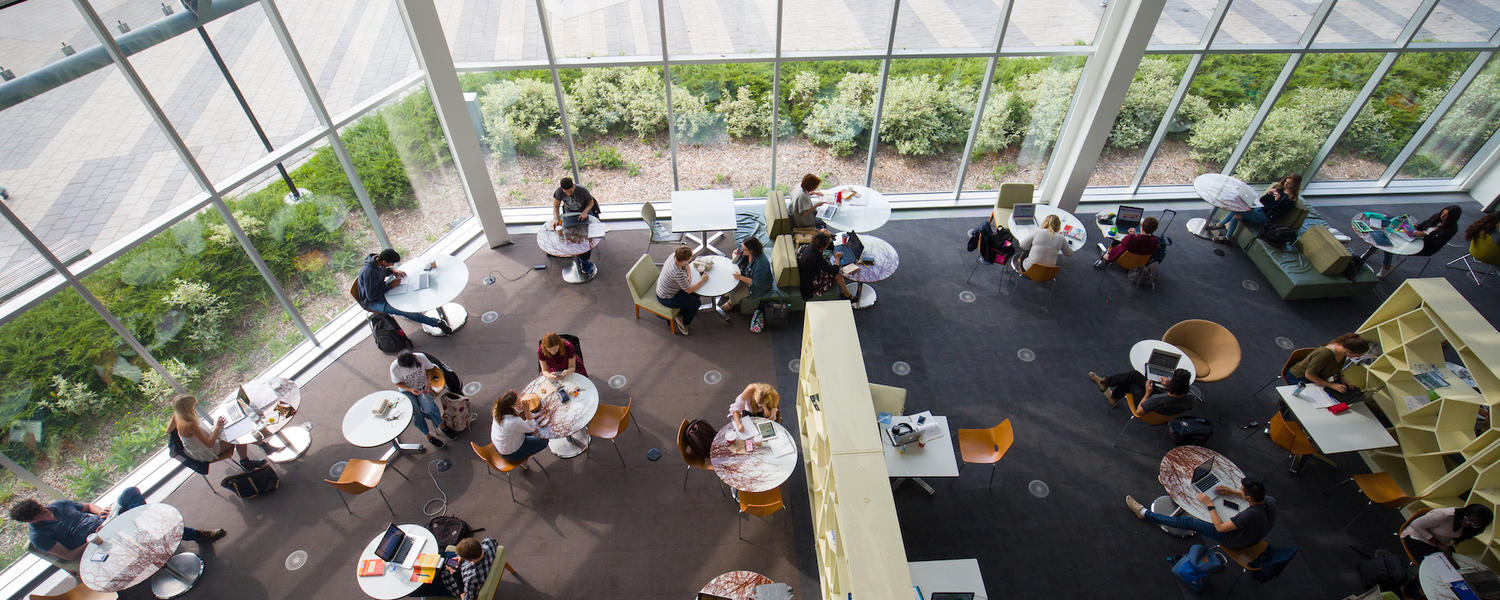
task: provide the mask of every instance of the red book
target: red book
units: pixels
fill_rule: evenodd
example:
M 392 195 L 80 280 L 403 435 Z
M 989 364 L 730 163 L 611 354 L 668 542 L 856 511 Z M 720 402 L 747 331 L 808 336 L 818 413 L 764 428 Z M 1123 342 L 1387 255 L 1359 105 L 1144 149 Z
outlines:
M 374 576 L 378 576 L 383 574 L 385 563 L 379 559 L 365 559 L 360 564 L 358 571 L 358 576 L 363 577 Z

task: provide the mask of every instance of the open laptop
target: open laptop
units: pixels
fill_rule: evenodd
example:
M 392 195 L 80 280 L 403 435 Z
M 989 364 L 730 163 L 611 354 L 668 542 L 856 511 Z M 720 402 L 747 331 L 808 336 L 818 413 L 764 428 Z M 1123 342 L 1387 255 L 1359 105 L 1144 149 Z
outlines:
M 1144 214 L 1144 209 L 1140 207 L 1136 207 L 1121 205 L 1118 209 L 1115 219 L 1114 227 L 1118 232 L 1125 233 L 1128 229 L 1139 227 Z
M 1145 366 L 1145 374 L 1147 379 L 1163 385 L 1169 382 L 1181 359 L 1181 355 L 1165 350 L 1157 349 L 1152 351 Z
M 1198 465 L 1193 471 L 1192 484 L 1199 492 L 1213 496 L 1213 490 L 1221 483 L 1219 478 L 1213 473 L 1214 463 L 1214 458 L 1210 457 Z
M 1012 207 L 1012 221 L 1016 227 L 1032 227 L 1036 226 L 1035 213 L 1036 215 L 1036 205 L 1032 203 L 1018 204 Z
M 575 213 L 562 213 L 560 217 L 562 227 L 571 227 L 585 225 L 589 222 L 587 214 L 573 212 Z
M 1500 576 L 1486 568 L 1461 568 L 1459 573 L 1463 580 L 1474 593 L 1482 600 L 1493 600 L 1500 599 Z
M 843 253 L 840 260 L 840 266 L 852 264 L 860 260 L 864 249 L 864 245 L 856 232 L 851 231 L 846 233 L 844 243 L 841 245 Z
M 410 544 L 406 535 L 392 522 L 388 527 L 373 553 L 377 558 L 389 562 L 394 560 L 403 545 L 409 548 Z

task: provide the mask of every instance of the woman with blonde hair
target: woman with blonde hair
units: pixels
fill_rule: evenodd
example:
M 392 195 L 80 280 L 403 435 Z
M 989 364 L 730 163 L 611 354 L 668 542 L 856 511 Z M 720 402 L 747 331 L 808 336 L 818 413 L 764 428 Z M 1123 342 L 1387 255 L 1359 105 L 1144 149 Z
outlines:
M 1060 233 L 1061 221 L 1057 215 L 1050 214 L 1041 220 L 1040 226 L 1028 235 L 1020 236 L 1018 240 L 1020 246 L 1029 252 L 1023 260 L 1013 260 L 1012 265 L 1020 273 L 1036 264 L 1056 267 L 1059 253 L 1069 256 L 1073 255 L 1073 248 L 1067 244 L 1067 238 Z
M 771 384 L 765 383 L 751 383 L 736 397 L 729 410 L 729 414 L 737 430 L 744 430 L 741 421 L 742 417 L 756 416 L 780 422 L 779 405 L 779 394 Z
M 177 395 L 173 401 L 173 412 L 168 428 L 169 432 L 175 431 L 182 442 L 185 456 L 194 460 L 211 463 L 228 457 L 232 453 L 238 453 L 240 467 L 247 469 L 252 469 L 265 464 L 265 460 L 251 460 L 248 455 L 248 446 L 235 444 L 219 439 L 227 422 L 225 417 L 219 417 L 211 429 L 205 428 L 196 411 L 197 400 L 193 395 Z

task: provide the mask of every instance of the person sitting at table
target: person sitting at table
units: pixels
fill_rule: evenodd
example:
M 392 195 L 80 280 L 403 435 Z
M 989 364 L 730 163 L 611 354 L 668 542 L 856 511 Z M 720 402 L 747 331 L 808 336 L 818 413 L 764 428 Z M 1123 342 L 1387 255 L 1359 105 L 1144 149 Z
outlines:
M 750 383 L 735 399 L 730 406 L 728 415 L 731 419 L 736 429 L 743 431 L 742 418 L 752 416 L 765 418 L 780 422 L 779 401 L 779 394 L 771 384 L 765 383 Z
M 685 245 L 676 247 L 672 258 L 665 262 L 657 280 L 655 292 L 658 300 L 665 306 L 679 309 L 679 314 L 673 318 L 677 331 L 685 336 L 689 334 L 688 326 L 692 322 L 702 304 L 701 297 L 695 292 L 710 279 L 704 277 L 697 283 L 693 285 L 688 268 L 693 259 L 693 250 Z
M 564 227 L 563 234 L 570 242 L 577 242 L 587 237 L 588 215 L 598 215 L 598 203 L 586 187 L 575 185 L 571 177 L 565 177 L 560 180 L 559 188 L 554 191 L 553 217 L 552 223 L 563 225 L 562 212 L 577 214 L 585 223 L 572 227 Z M 592 275 L 595 271 L 595 265 L 589 260 L 593 251 L 589 250 L 577 256 L 586 275 Z
M 188 458 L 206 463 L 210 463 L 226 458 L 232 453 L 238 454 L 240 467 L 247 470 L 267 464 L 265 460 L 253 460 L 249 458 L 247 445 L 230 443 L 219 438 L 228 422 L 225 417 L 219 417 L 211 429 L 204 427 L 196 411 L 196 397 L 189 395 L 177 395 L 173 401 L 173 413 L 168 426 L 168 432 L 176 432 L 183 445 L 183 452 Z
M 1011 264 L 1017 272 L 1023 272 L 1035 264 L 1050 266 L 1057 266 L 1059 252 L 1066 256 L 1071 256 L 1074 251 L 1068 243 L 1068 238 L 1060 233 L 1062 220 L 1055 214 L 1048 214 L 1030 235 L 1023 236 L 1018 240 L 1020 247 L 1028 252 L 1023 260 L 1012 260 Z
M 357 278 L 357 284 L 362 297 L 363 309 L 402 317 L 420 324 L 439 328 L 443 336 L 453 332 L 448 324 L 440 320 L 422 314 L 403 311 L 390 306 L 385 299 L 389 290 L 400 284 L 407 275 L 404 271 L 394 269 L 393 266 L 401 261 L 401 255 L 393 249 L 387 248 L 378 253 L 368 255 Z M 387 278 L 393 277 L 392 281 L 387 282 Z
M 493 566 L 499 546 L 497 541 L 489 537 L 481 541 L 471 537 L 460 539 L 456 544 L 454 553 L 442 552 L 441 556 L 445 565 L 434 581 L 423 584 L 406 596 L 416 598 L 450 596 L 464 600 L 476 600 Z M 461 560 L 457 566 L 449 566 L 445 563 L 452 555 Z
M 10 511 L 11 520 L 30 525 L 30 541 L 35 547 L 65 560 L 79 559 L 86 546 L 88 536 L 98 530 L 112 511 L 110 508 L 68 500 L 60 500 L 44 506 L 38 500 L 27 498 L 14 503 Z M 119 496 L 114 509 L 122 513 L 146 504 L 144 497 L 137 487 L 127 487 Z M 182 540 L 208 544 L 226 536 L 223 529 L 201 531 L 184 525 Z
M 443 428 L 441 409 L 437 406 L 433 391 L 429 385 L 428 371 L 437 368 L 425 354 L 402 350 L 390 366 L 391 381 L 410 401 L 413 411 L 412 423 L 427 439 L 435 448 L 443 448 L 446 444 L 429 429 L 429 422 L 433 428 Z M 455 434 L 448 434 L 450 439 L 457 439 Z
M 1489 527 L 1493 519 L 1493 513 L 1487 506 L 1480 504 L 1470 504 L 1461 508 L 1455 507 L 1433 509 L 1414 519 L 1400 532 L 1401 543 L 1419 565 L 1427 555 L 1441 552 L 1451 559 L 1455 544 L 1477 536 Z
M 1119 373 L 1106 377 L 1101 377 L 1092 371 L 1088 373 L 1089 377 L 1104 394 L 1110 405 L 1114 406 L 1128 395 L 1140 400 L 1138 412 L 1148 412 L 1171 416 L 1185 412 L 1193 407 L 1193 399 L 1189 396 L 1191 375 L 1186 369 L 1179 368 L 1174 370 L 1170 380 L 1164 387 L 1158 386 L 1155 381 L 1150 381 L 1142 374 L 1134 370 Z
M 537 354 L 542 374 L 549 379 L 557 380 L 562 379 L 575 372 L 584 376 L 588 375 L 586 368 L 579 353 L 572 343 L 554 332 L 546 334 L 538 345 Z
M 1285 176 L 1270 186 L 1265 194 L 1259 198 L 1260 207 L 1254 207 L 1246 211 L 1232 212 L 1224 217 L 1219 223 L 1209 225 L 1206 229 L 1210 231 L 1223 230 L 1227 238 L 1233 238 L 1241 221 L 1246 220 L 1254 224 L 1261 224 L 1279 219 L 1294 207 L 1300 192 L 1301 174 L 1293 173 Z
M 844 275 L 837 264 L 841 261 L 842 252 L 833 252 L 834 261 L 830 263 L 824 256 L 824 252 L 833 246 L 833 236 L 826 232 L 819 232 L 813 236 L 812 242 L 798 249 L 797 262 L 799 273 L 799 287 L 803 300 L 809 300 L 821 296 L 832 286 L 836 285 L 841 293 L 841 299 L 851 299 L 855 296 L 847 289 Z
M 1216 491 L 1219 496 L 1234 496 L 1247 505 L 1228 520 L 1224 520 L 1213 507 L 1212 498 L 1207 494 L 1199 494 L 1198 501 L 1207 507 L 1212 522 L 1207 522 L 1187 514 L 1176 516 L 1163 515 L 1149 510 L 1131 496 L 1125 498 L 1127 506 L 1136 518 L 1159 525 L 1194 531 L 1203 535 L 1205 540 L 1219 544 L 1228 549 L 1242 549 L 1254 546 L 1268 535 L 1277 517 L 1277 505 L 1274 497 L 1267 495 L 1264 483 L 1256 477 L 1247 476 L 1242 479 L 1241 489 L 1237 490 L 1224 486 L 1217 486 Z
M 1432 256 L 1441 251 L 1457 232 L 1458 228 L 1457 224 L 1462 214 L 1462 208 L 1456 205 L 1449 205 L 1430 217 L 1414 226 L 1414 236 L 1423 241 L 1423 248 L 1412 256 Z M 1382 266 L 1377 276 L 1384 279 L 1393 269 L 1392 263 L 1395 255 L 1382 249 Z
M 762 299 L 772 294 L 774 280 L 769 259 L 765 256 L 762 242 L 754 236 L 746 238 L 731 256 L 739 271 L 732 276 L 740 283 L 727 295 L 725 302 L 720 306 L 726 311 L 730 310 L 739 303 L 748 302 L 752 305 L 758 305 Z
M 1467 227 L 1464 234 L 1464 240 L 1468 242 L 1473 242 L 1482 235 L 1489 235 L 1493 242 L 1500 243 L 1500 211 L 1490 213 L 1485 213 Z
M 1107 248 L 1100 244 L 1101 257 L 1093 266 L 1101 270 L 1127 252 L 1137 254 L 1154 255 L 1162 241 L 1153 234 L 1160 224 L 1155 217 L 1146 217 L 1141 221 L 1139 233 L 1135 228 L 1129 228 L 1123 239 L 1111 241 L 1111 246 Z
M 491 440 L 497 452 L 509 462 L 517 464 L 526 469 L 524 460 L 548 447 L 548 442 L 532 434 L 540 430 L 533 412 L 527 411 L 522 407 L 534 405 L 540 408 L 539 398 L 531 394 L 519 398 L 514 390 L 509 390 L 498 398 L 492 407 L 492 417 Z
M 1337 337 L 1326 344 L 1314 350 L 1288 369 L 1288 384 L 1310 383 L 1340 393 L 1347 391 L 1348 387 L 1342 380 L 1342 370 L 1347 358 L 1357 358 L 1370 351 L 1370 344 L 1355 333 L 1347 333 Z
M 794 229 L 823 229 L 827 226 L 815 215 L 818 207 L 829 203 L 823 200 L 813 201 L 812 197 L 822 197 L 823 193 L 817 189 L 823 184 L 821 178 L 816 175 L 809 173 L 803 176 L 799 185 L 794 191 L 790 201 L 789 214 L 792 226 Z

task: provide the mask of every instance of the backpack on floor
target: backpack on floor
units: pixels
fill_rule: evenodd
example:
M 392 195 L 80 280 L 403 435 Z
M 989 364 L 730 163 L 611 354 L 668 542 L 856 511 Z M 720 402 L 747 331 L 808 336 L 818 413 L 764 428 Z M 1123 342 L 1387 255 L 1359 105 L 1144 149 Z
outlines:
M 1172 571 L 1184 584 L 1195 591 L 1201 591 L 1208 575 L 1224 572 L 1225 564 L 1224 558 L 1215 552 L 1208 552 L 1206 547 L 1201 544 L 1195 544 L 1180 558 L 1173 564 Z
M 266 464 L 247 471 L 225 477 L 221 481 L 221 487 L 230 490 L 242 498 L 251 498 L 276 491 L 279 486 L 279 476 L 271 465 Z
M 1291 227 L 1283 224 L 1275 223 L 1268 223 L 1264 225 L 1259 234 L 1260 238 L 1277 247 L 1284 247 L 1295 242 L 1297 238 L 1297 231 Z
M 1159 277 L 1159 263 L 1151 262 L 1145 266 L 1132 270 L 1127 273 L 1127 280 L 1134 285 L 1155 289 L 1157 281 Z
M 383 313 L 373 313 L 367 318 L 377 346 L 383 353 L 392 354 L 414 347 L 413 343 L 391 315 Z
M 439 516 L 433 518 L 428 522 L 427 527 L 435 537 L 440 551 L 450 546 L 456 545 L 460 540 L 473 536 L 475 532 L 484 531 L 484 528 L 474 529 L 465 521 L 455 516 Z
M 1211 423 L 1205 418 L 1193 416 L 1185 416 L 1172 419 L 1168 425 L 1169 434 L 1175 446 L 1190 445 L 1201 445 L 1210 439 L 1212 434 Z

